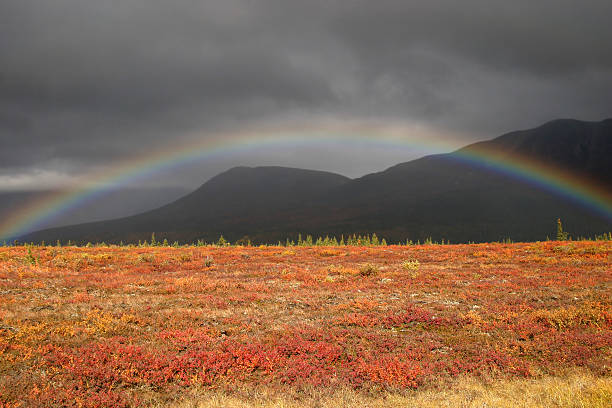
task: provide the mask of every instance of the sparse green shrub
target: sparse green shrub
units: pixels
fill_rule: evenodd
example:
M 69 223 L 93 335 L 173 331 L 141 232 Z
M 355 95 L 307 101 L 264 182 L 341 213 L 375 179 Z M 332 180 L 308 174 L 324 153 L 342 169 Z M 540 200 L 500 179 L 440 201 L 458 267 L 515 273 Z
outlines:
M 186 262 L 190 262 L 192 261 L 192 257 L 191 254 L 183 253 L 182 253 L 179 258 L 180 262 L 184 263 Z
M 359 271 L 361 276 L 372 276 L 378 273 L 378 268 L 373 264 L 368 263 L 368 264 L 362 266 Z
M 215 260 L 211 257 L 209 256 L 208 255 L 204 261 L 204 265 L 207 267 L 209 267 L 213 265 L 214 261 Z
M 34 266 L 35 265 L 39 262 L 38 261 L 37 257 L 34 256 L 32 252 L 31 247 L 28 246 L 27 253 L 24 259 L 25 264 L 26 263 Z
M 412 260 L 407 260 L 402 263 L 402 268 L 406 269 L 407 270 L 415 271 L 419 269 L 420 265 L 420 263 L 419 261 L 415 259 L 410 259 Z
M 418 271 L 420 266 L 420 262 L 419 261 L 415 259 L 410 259 L 412 260 L 407 260 L 402 263 L 402 267 L 407 271 L 409 276 L 414 279 L 415 278 L 419 275 Z

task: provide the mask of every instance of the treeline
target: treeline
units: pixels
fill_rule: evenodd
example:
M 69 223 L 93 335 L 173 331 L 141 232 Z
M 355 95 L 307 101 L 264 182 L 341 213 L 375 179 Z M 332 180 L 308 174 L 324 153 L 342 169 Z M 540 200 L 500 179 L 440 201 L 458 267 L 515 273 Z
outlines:
M 385 238 L 379 238 L 376 233 L 371 234 L 355 234 L 337 237 L 333 236 L 317 237 L 307 234 L 305 236 L 298 234 L 297 240 L 288 238 L 284 241 L 279 241 L 276 243 L 253 243 L 248 236 L 239 239 L 234 242 L 225 239 L 223 235 L 216 241 L 209 242 L 201 239 L 187 243 L 180 243 L 176 241 L 171 242 L 167 239 L 157 240 L 155 233 L 153 233 L 150 240 L 139 240 L 138 243 L 125 243 L 121 241 L 119 244 L 102 242 L 93 243 L 89 242 L 85 243 L 74 242 L 69 240 L 65 243 L 58 240 L 53 244 L 43 241 L 39 243 L 14 241 L 10 243 L 4 242 L 2 246 L 17 246 L 21 245 L 34 246 L 51 246 L 62 247 L 66 246 L 83 247 L 101 247 L 112 246 L 142 248 L 151 247 L 216 247 L 239 246 L 247 247 L 254 246 L 272 246 L 293 247 L 300 246 L 304 247 L 313 246 L 359 246 L 368 247 L 389 245 Z M 408 240 L 391 244 L 395 245 L 449 245 L 451 241 L 445 240 L 435 241 L 431 238 L 428 238 L 423 241 L 418 240 L 416 241 Z M 510 239 L 502 242 L 511 243 Z
M 298 234 L 297 240 L 289 239 L 275 243 L 254 244 L 249 237 L 245 236 L 232 243 L 221 235 L 217 241 L 209 242 L 202 240 L 186 243 L 181 243 L 177 241 L 169 242 L 168 239 L 158 240 L 153 232 L 150 240 L 138 241 L 138 243 L 129 243 L 119 242 L 118 244 L 102 242 L 93 243 L 89 242 L 83 243 L 68 241 L 64 243 L 58 240 L 54 244 L 43 241 L 39 243 L 27 242 L 3 242 L 1 246 L 18 246 L 25 245 L 30 247 L 45 246 L 68 247 L 104 247 L 113 246 L 137 248 L 158 247 L 172 247 L 176 248 L 187 247 L 217 247 L 240 246 L 245 247 L 258 246 L 301 247 L 318 246 L 359 246 L 366 247 L 385 246 L 389 245 L 385 238 L 379 238 L 376 233 L 372 234 L 355 234 L 337 237 L 333 236 L 317 237 L 315 238 L 311 235 L 306 235 Z M 612 241 L 612 232 L 604 233 L 591 238 L 587 237 L 573 238 L 563 230 L 559 223 L 556 237 L 556 241 Z M 392 243 L 392 245 L 408 246 L 417 245 L 451 245 L 450 240 L 435 241 L 431 237 L 421 241 L 408 240 Z M 500 241 L 493 241 L 497 243 L 509 244 L 514 242 L 508 238 Z M 550 242 L 550 236 L 545 239 Z M 470 241 L 466 244 L 476 244 Z

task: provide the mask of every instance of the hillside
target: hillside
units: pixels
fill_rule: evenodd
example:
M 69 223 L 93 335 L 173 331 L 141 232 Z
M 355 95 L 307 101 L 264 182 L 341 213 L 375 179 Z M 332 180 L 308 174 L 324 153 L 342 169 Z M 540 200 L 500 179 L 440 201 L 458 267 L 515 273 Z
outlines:
M 507 238 L 518 240 L 540 240 L 554 234 L 555 220 L 561 218 L 570 232 L 579 236 L 588 236 L 612 230 L 612 221 L 554 194 L 486 167 L 464 160 L 466 152 L 483 149 L 509 155 L 517 154 L 582 175 L 612 189 L 612 119 L 599 122 L 585 122 L 573 120 L 556 120 L 534 129 L 508 133 L 492 140 L 471 145 L 452 153 L 428 156 L 394 166 L 384 171 L 352 180 L 332 173 L 278 167 L 234 168 L 211 179 L 194 192 L 164 207 L 134 216 L 120 219 L 41 231 L 25 236 L 24 240 L 131 241 L 149 238 L 154 231 L 159 238 L 182 241 L 215 240 L 222 234 L 231 241 L 247 236 L 258 242 L 273 242 L 302 234 L 324 235 L 375 232 L 391 240 L 449 239 L 454 242 L 501 240 Z
M 137 214 L 160 207 L 176 200 L 192 192 L 184 187 L 160 187 L 158 188 L 122 188 L 98 195 L 95 200 L 85 201 L 79 206 L 50 219 L 41 227 L 48 228 L 112 219 Z M 54 190 L 0 191 L 0 220 L 11 215 L 22 207 L 26 207 L 33 202 L 37 202 L 56 195 L 61 195 L 64 191 L 53 189 Z

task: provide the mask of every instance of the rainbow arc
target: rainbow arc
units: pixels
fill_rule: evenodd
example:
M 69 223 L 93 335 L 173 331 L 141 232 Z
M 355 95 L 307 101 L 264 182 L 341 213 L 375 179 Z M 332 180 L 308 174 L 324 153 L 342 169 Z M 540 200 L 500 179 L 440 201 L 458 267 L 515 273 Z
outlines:
M 282 130 L 235 133 L 176 147 L 172 150 L 163 149 L 138 157 L 132 158 L 116 165 L 112 169 L 89 175 L 83 183 L 70 190 L 50 194 L 29 203 L 0 222 L 0 238 L 9 242 L 44 225 L 54 218 L 84 204 L 109 191 L 131 182 L 150 177 L 157 173 L 194 162 L 262 148 L 321 146 L 331 143 L 339 144 L 358 141 L 372 147 L 397 148 L 426 153 L 443 153 L 456 149 L 456 143 L 433 137 L 429 141 L 407 140 L 393 135 L 377 133 L 371 129 L 353 129 L 349 132 L 334 130 L 324 131 L 307 128 L 301 131 L 291 130 Z M 558 168 L 540 163 L 525 157 L 485 149 L 477 145 L 455 151 L 453 157 L 464 162 L 509 176 L 570 200 L 607 219 L 612 221 L 612 193 L 589 180 Z

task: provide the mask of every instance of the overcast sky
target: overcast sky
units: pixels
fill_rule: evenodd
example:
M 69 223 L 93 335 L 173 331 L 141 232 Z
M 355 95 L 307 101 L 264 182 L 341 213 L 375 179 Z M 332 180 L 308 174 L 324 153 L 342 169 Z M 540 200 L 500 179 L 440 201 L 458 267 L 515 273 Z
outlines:
M 598 120 L 612 116 L 612 1 L 608 0 L 426 0 L 422 1 L 400 0 L 293 0 L 1 0 L 0 5 L 0 190 L 61 186 L 82 176 L 121 164 L 159 150 L 185 146 L 208 139 L 227 140 L 249 134 L 265 134 L 270 128 L 290 136 L 307 130 L 318 135 L 312 144 L 265 146 L 217 156 L 169 170 L 141 183 L 194 187 L 230 166 L 276 164 L 333 171 L 356 177 L 430 152 L 496 136 L 511 130 L 533 127 L 555 118 Z M 326 144 L 320 137 L 345 136 L 344 143 Z M 365 132 L 371 143 L 350 135 Z M 381 145 L 371 145 L 379 137 Z

